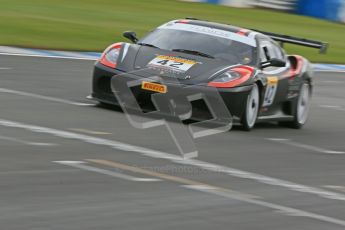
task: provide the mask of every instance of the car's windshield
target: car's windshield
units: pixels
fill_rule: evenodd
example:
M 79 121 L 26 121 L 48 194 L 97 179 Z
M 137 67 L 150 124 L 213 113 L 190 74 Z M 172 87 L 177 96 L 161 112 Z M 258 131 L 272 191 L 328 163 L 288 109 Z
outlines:
M 256 44 L 247 44 L 243 42 L 229 38 L 226 38 L 205 33 L 176 29 L 166 29 L 160 27 L 147 35 L 147 36 L 140 40 L 139 43 L 151 44 L 162 49 L 170 50 L 195 51 L 199 52 L 202 54 L 212 57 L 225 60 L 229 62 L 229 64 L 239 64 L 256 65 Z M 241 36 L 233 33 L 236 36 Z M 227 31 L 223 32 L 232 33 Z

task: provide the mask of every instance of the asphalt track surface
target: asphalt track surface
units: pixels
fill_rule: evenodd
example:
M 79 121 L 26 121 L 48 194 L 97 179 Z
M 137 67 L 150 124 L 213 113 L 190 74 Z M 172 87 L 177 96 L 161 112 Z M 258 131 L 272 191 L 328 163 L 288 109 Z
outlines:
M 199 158 L 192 160 L 181 160 L 175 145 L 166 129 L 161 127 L 142 130 L 132 127 L 123 113 L 113 109 L 99 107 L 85 98 L 90 92 L 93 61 L 34 57 L 27 57 L 0 55 L 0 229 L 12 230 L 76 229 L 205 229 L 326 230 L 345 230 L 345 73 L 318 72 L 315 77 L 315 90 L 309 121 L 303 130 L 283 128 L 273 124 L 261 124 L 251 132 L 245 132 L 235 128 L 229 132 L 196 139 L 195 143 L 199 152 Z

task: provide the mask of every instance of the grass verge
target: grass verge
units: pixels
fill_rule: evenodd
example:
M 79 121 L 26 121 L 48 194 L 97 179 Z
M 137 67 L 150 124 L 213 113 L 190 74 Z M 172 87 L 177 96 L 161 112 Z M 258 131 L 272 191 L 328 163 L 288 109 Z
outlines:
M 284 48 L 290 53 L 296 53 L 305 56 L 314 62 L 345 63 L 345 25 L 302 16 L 259 9 L 240 9 L 200 3 L 190 3 L 171 0 L 50 0 L 0 0 L 0 45 L 19 46 L 37 48 L 70 50 L 101 51 L 109 44 L 118 41 L 123 41 L 122 32 L 126 30 L 134 30 L 140 36 L 159 25 L 167 21 L 178 18 L 183 18 L 187 16 L 236 25 L 248 28 L 252 28 L 329 42 L 330 48 L 327 55 L 321 55 L 314 49 L 289 45 Z

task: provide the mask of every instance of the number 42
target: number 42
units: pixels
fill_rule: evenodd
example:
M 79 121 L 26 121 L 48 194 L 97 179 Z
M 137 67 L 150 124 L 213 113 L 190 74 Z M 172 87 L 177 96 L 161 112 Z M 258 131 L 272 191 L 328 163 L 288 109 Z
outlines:
M 180 68 L 178 67 L 184 64 L 181 62 L 176 62 L 172 61 L 172 63 L 168 60 L 163 60 L 156 62 L 158 63 L 165 66 L 165 65 L 175 68 Z

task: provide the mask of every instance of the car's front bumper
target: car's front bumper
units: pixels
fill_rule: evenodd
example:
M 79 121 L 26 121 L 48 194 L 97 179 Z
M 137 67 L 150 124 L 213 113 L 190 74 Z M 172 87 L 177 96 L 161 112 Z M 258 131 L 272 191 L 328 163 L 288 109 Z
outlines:
M 245 109 L 247 102 L 248 95 L 251 89 L 252 89 L 252 85 L 248 85 L 246 86 L 237 87 L 231 88 L 216 88 L 219 95 L 215 95 L 215 88 L 206 86 L 193 86 L 194 90 L 192 91 L 195 92 L 195 89 L 203 93 L 209 97 L 210 95 L 222 99 L 224 103 L 232 115 L 237 117 L 241 117 Z M 116 105 L 120 105 L 115 95 L 112 91 L 111 83 L 112 77 L 118 75 L 127 74 L 119 70 L 109 68 L 104 66 L 97 62 L 94 69 L 93 78 L 93 82 L 91 98 L 97 101 L 109 104 Z M 144 90 L 139 87 L 135 87 L 132 91 L 134 97 L 142 104 L 146 103 L 151 106 L 153 105 L 151 99 L 152 92 Z M 203 110 L 204 104 L 197 102 L 192 103 L 193 114 Z M 182 86 L 178 86 L 175 84 L 166 84 L 169 91 L 179 90 L 177 88 Z

